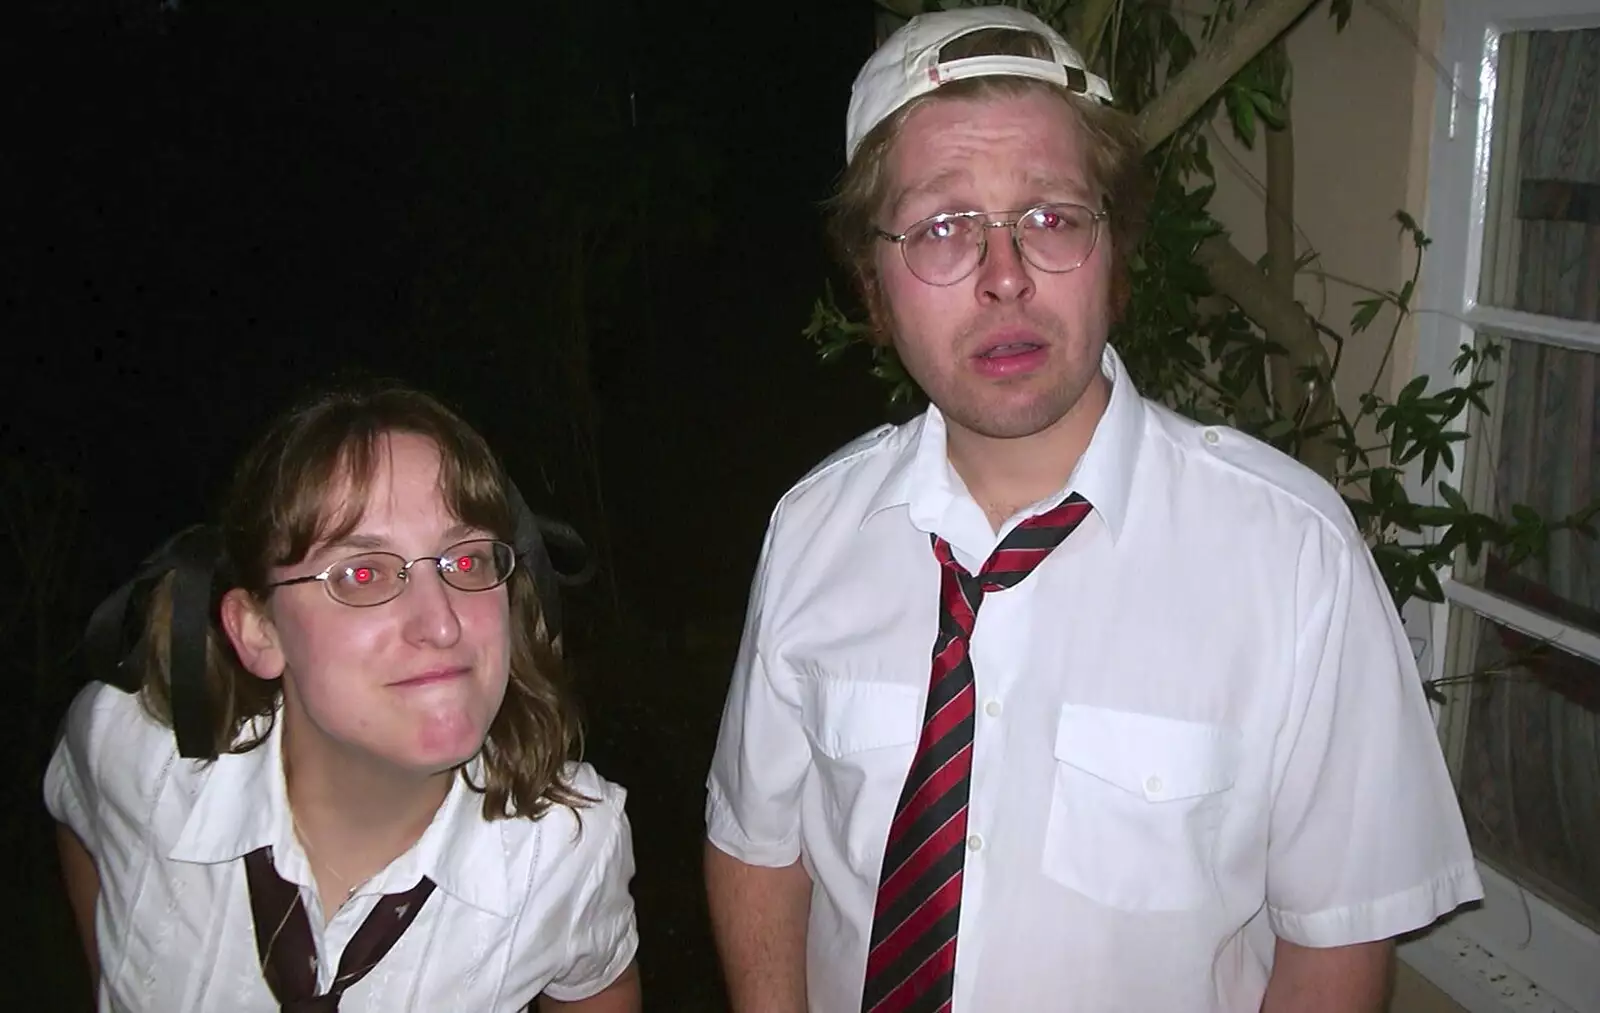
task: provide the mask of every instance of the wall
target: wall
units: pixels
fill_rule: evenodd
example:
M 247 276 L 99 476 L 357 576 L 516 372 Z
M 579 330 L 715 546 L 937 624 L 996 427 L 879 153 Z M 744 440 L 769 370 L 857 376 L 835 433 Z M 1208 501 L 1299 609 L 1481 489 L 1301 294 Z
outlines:
M 1343 32 L 1337 31 L 1326 4 L 1317 3 L 1287 37 L 1293 72 L 1291 105 L 1295 145 L 1295 214 L 1300 228 L 1297 251 L 1315 250 L 1322 256 L 1299 276 L 1297 295 L 1316 316 L 1341 333 L 1347 333 L 1355 301 L 1370 295 L 1360 287 L 1399 289 L 1412 268 L 1410 245 L 1402 242 L 1393 213 L 1402 208 L 1422 222 L 1428 172 L 1427 151 L 1437 73 L 1425 54 L 1436 47 L 1443 0 L 1361 0 Z M 1265 253 L 1265 160 L 1260 137 L 1251 151 L 1238 144 L 1220 114 L 1211 131 L 1218 186 L 1211 210 L 1230 231 L 1239 250 L 1254 260 Z M 1336 381 L 1341 402 L 1351 411 L 1378 371 L 1394 317 L 1386 312 L 1372 327 L 1348 344 Z M 1401 334 L 1379 390 L 1384 393 L 1410 377 L 1416 343 L 1409 327 Z

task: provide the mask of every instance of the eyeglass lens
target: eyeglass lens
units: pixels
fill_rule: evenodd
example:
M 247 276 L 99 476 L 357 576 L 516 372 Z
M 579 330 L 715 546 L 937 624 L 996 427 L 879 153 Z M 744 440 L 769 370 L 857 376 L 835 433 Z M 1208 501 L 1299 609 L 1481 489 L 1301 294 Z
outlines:
M 380 551 L 363 553 L 340 561 L 330 568 L 324 583 L 330 595 L 340 602 L 353 605 L 379 604 L 400 594 L 407 580 L 407 561 L 399 555 Z M 441 578 L 448 585 L 462 591 L 480 591 L 492 589 L 508 579 L 515 565 L 515 553 L 511 546 L 495 540 L 468 540 L 449 547 L 436 559 L 426 557 L 413 561 L 412 566 L 434 563 Z
M 984 252 L 986 242 L 1004 238 L 987 236 L 998 225 L 979 215 L 940 215 L 918 222 L 909 229 L 901 246 L 909 270 L 925 282 L 937 285 L 955 283 L 976 268 Z M 1093 250 L 1098 230 L 1098 219 L 1090 209 L 1075 204 L 1055 204 L 1039 206 L 1023 214 L 1011 230 L 1028 262 L 1042 271 L 1061 273 L 1079 268 Z

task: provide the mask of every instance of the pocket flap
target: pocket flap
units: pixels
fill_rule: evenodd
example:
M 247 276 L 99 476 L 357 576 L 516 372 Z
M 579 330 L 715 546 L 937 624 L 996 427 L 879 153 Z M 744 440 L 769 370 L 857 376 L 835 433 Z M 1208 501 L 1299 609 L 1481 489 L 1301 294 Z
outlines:
M 1062 706 L 1054 749 L 1056 759 L 1152 802 L 1176 800 L 1214 793 L 1232 787 L 1236 775 L 1239 751 L 1239 733 L 1226 726 L 1071 704 Z
M 810 734 L 824 754 L 836 758 L 866 750 L 915 744 L 921 735 L 923 697 L 919 686 L 902 683 L 824 676 L 814 677 L 810 687 L 813 698 L 805 709 L 805 723 Z

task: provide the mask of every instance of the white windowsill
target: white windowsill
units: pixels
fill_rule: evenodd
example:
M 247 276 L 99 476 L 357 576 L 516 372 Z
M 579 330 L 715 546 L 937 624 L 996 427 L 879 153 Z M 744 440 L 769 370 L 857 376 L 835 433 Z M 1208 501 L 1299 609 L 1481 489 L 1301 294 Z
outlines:
M 1454 579 L 1446 572 L 1441 572 L 1443 590 L 1449 601 L 1470 609 L 1506 626 L 1511 627 L 1539 640 L 1544 641 L 1594 663 L 1600 664 L 1600 635 L 1558 620 L 1504 597 Z
M 1434 930 L 1424 938 L 1403 944 L 1398 950 L 1398 959 L 1441 991 L 1468 1013 L 1576 1013 L 1571 1007 L 1544 994 L 1536 985 L 1448 924 Z
M 1566 318 L 1546 316 L 1506 309 L 1474 305 L 1466 312 L 1465 322 L 1481 330 L 1491 330 L 1523 340 L 1586 352 L 1600 352 L 1600 325 Z
M 1399 958 L 1471 1013 L 1506 1013 L 1513 1010 L 1531 1013 L 1600 1013 L 1600 936 L 1541 899 L 1518 888 L 1511 879 L 1479 863 L 1486 898 L 1481 906 L 1459 913 L 1421 937 L 1399 947 Z

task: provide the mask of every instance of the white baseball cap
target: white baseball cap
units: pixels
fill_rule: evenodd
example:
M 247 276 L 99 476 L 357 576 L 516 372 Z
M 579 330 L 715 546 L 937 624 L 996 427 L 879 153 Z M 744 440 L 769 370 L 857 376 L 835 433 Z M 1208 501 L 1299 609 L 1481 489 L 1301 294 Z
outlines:
M 1106 103 L 1112 102 L 1112 91 L 1103 79 L 1089 72 L 1083 59 L 1060 34 L 1032 14 L 1010 6 L 960 8 L 917 15 L 898 29 L 879 47 L 855 78 L 847 119 L 846 154 L 849 162 L 867 133 L 909 101 L 952 81 L 988 76 L 1007 75 L 1027 77 L 1054 83 Z M 939 52 L 947 43 L 984 29 L 1013 29 L 1037 34 L 1050 42 L 1053 60 L 1011 55 L 984 55 L 939 63 Z

